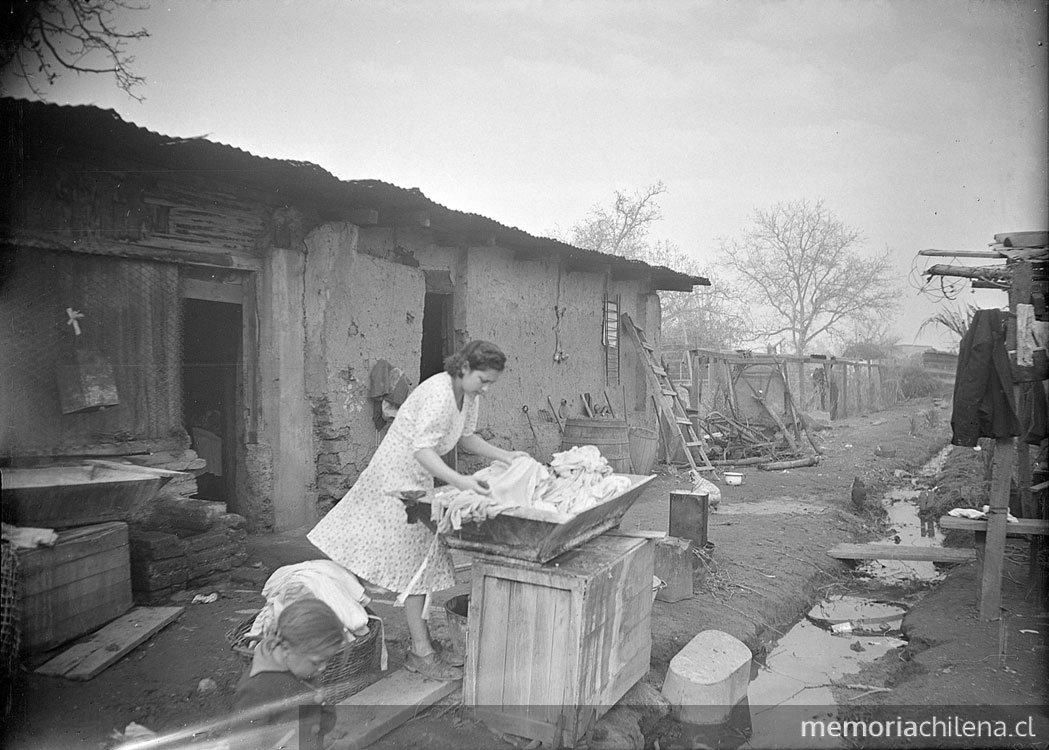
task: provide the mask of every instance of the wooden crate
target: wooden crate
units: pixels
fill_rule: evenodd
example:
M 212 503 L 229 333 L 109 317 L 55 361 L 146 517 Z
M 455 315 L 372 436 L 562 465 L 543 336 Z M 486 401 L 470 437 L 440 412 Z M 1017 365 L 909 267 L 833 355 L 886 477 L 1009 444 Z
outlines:
M 651 647 L 650 619 L 653 596 L 653 555 L 652 540 L 603 534 L 546 565 L 480 556 L 473 563 L 468 649 L 464 683 L 464 702 L 493 730 L 537 739 L 550 746 L 571 746 L 649 670 Z
M 25 653 L 45 651 L 94 630 L 127 612 L 132 606 L 128 533 L 127 523 L 111 522 L 62 531 L 55 546 L 18 551 L 22 582 L 22 648 Z

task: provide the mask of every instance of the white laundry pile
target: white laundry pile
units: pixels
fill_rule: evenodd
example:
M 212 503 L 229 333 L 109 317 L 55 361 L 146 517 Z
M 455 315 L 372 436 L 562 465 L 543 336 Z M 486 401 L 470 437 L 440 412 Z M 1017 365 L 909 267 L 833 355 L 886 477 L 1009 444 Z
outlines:
M 567 451 L 554 453 L 550 466 L 551 477 L 538 487 L 539 496 L 534 507 L 551 508 L 559 512 L 574 515 L 608 500 L 629 488 L 632 481 L 627 477 L 614 474 L 612 468 L 595 445 L 574 446 Z
M 352 636 L 362 636 L 368 633 L 368 614 L 364 607 L 371 601 L 360 582 L 350 571 L 331 560 L 312 560 L 278 568 L 269 578 L 263 588 L 262 594 L 268 601 L 257 616 L 246 636 L 257 637 L 269 635 L 274 627 L 284 607 L 301 598 L 314 597 L 328 604 L 338 617 L 348 632 L 348 640 L 352 640 Z
M 486 496 L 449 487 L 442 488 L 435 493 L 431 505 L 431 518 L 440 534 L 461 529 L 463 523 L 479 523 L 494 517 L 511 508 L 522 507 L 572 515 L 611 499 L 631 486 L 631 480 L 625 476 L 613 474 L 612 468 L 596 446 L 577 446 L 554 455 L 549 468 L 528 456 L 516 458 L 511 464 L 497 462 L 473 474 L 475 478 L 488 484 L 491 494 Z
M 988 514 L 990 509 L 990 505 L 984 505 L 980 511 L 974 508 L 955 508 L 948 511 L 946 515 L 976 520 L 984 520 L 988 518 Z M 1012 523 L 1019 523 L 1018 519 L 1010 513 L 1007 513 L 1007 522 Z
M 520 456 L 508 465 L 502 462 L 496 462 L 472 475 L 477 479 L 486 482 L 490 489 L 492 497 L 499 502 L 517 506 L 531 507 L 536 499 L 537 487 L 550 477 L 550 473 L 544 465 L 529 456 Z

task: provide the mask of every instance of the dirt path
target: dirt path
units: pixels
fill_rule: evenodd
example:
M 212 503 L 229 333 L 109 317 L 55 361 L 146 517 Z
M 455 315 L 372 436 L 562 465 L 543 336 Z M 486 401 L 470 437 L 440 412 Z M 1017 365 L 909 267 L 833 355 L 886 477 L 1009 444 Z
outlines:
M 858 513 L 849 496 L 854 477 L 863 477 L 873 495 L 894 481 L 894 470 L 914 471 L 947 443 L 946 411 L 941 410 L 941 425 L 911 436 L 911 414 L 935 407 L 929 400 L 908 403 L 888 411 L 853 418 L 819 434 L 825 454 L 818 466 L 779 472 L 748 470 L 742 487 L 722 487 L 722 507 L 709 518 L 709 537 L 715 544 L 712 561 L 690 601 L 654 604 L 652 668 L 645 682 L 658 690 L 672 656 L 699 631 L 715 627 L 736 636 L 759 654 L 807 610 L 825 588 L 847 573 L 846 568 L 827 557 L 824 551 L 841 541 L 869 538 L 877 532 L 877 522 Z M 271 568 L 310 557 L 299 534 L 252 539 L 252 551 L 260 567 L 241 570 L 242 581 L 231 585 L 214 604 L 190 604 L 192 591 L 181 601 L 187 608 L 181 619 L 90 682 L 79 684 L 29 675 L 22 683 L 22 698 L 6 724 L 5 748 L 98 747 L 112 731 L 134 721 L 162 733 L 227 715 L 233 686 L 245 663 L 229 649 L 224 634 L 248 612 L 260 606 L 259 588 Z M 415 721 L 388 738 L 378 747 L 511 747 L 457 710 L 437 720 Z M 622 527 L 667 530 L 669 491 L 688 488 L 687 477 L 662 473 L 626 516 Z M 406 641 L 402 613 L 388 612 L 391 665 L 397 667 Z M 215 691 L 202 693 L 197 687 L 204 678 L 215 680 Z M 895 450 L 891 459 L 874 454 L 878 446 Z

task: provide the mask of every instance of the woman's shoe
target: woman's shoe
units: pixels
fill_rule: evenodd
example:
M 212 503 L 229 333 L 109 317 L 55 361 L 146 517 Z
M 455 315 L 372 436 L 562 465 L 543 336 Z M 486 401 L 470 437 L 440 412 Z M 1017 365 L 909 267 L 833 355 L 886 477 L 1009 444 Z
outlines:
M 448 665 L 461 668 L 465 665 L 465 658 L 457 652 L 452 649 L 446 648 L 438 640 L 433 640 L 432 645 L 437 653 L 439 660 Z
M 415 672 L 427 678 L 442 681 L 457 681 L 463 679 L 463 671 L 461 667 L 453 666 L 442 661 L 436 650 L 425 656 L 421 656 L 408 649 L 403 667 L 409 671 Z

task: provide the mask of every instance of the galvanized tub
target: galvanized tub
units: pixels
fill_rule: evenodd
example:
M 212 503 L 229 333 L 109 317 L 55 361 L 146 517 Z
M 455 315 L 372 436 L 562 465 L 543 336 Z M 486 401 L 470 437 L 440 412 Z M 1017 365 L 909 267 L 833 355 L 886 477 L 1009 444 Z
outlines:
M 133 508 L 148 501 L 173 477 L 182 476 L 180 472 L 101 460 L 89 460 L 78 464 L 20 468 L 6 468 L 2 470 L 3 518 L 5 522 L 23 526 L 50 528 L 64 528 L 124 520 Z
M 461 529 L 442 536 L 448 547 L 540 563 L 545 563 L 618 526 L 623 516 L 655 476 L 625 474 L 631 481 L 631 486 L 619 494 L 574 516 L 523 507 L 510 509 L 481 523 L 465 523 Z M 432 529 L 436 529 L 430 519 L 432 492 L 418 499 L 420 519 Z

